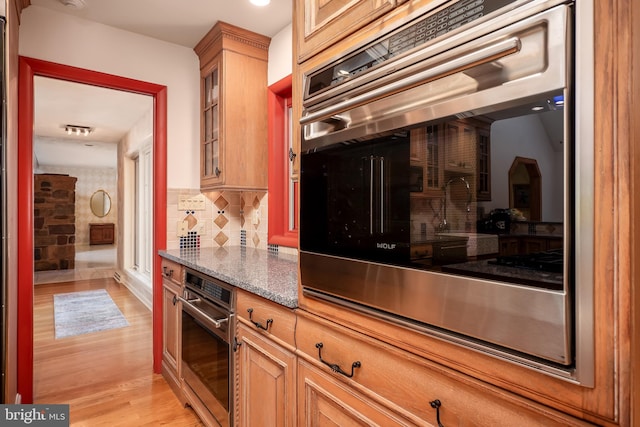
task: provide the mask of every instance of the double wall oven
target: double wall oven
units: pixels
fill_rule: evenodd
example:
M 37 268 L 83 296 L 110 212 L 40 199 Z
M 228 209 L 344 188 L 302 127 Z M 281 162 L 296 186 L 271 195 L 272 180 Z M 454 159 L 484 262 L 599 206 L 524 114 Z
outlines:
M 181 366 L 184 382 L 192 391 L 221 426 L 226 427 L 233 425 L 232 419 L 233 398 L 231 377 L 233 370 L 233 352 L 231 342 L 235 327 L 235 293 L 232 287 L 191 270 L 186 269 L 184 292 L 180 300 L 182 304 L 182 317 Z
M 575 43 L 589 45 L 579 34 L 587 3 L 553 0 L 463 0 L 432 2 L 436 6 L 412 15 L 403 24 L 304 74 L 300 190 L 300 263 L 303 294 L 348 306 L 565 379 L 588 385 L 592 382 L 592 311 L 589 300 L 593 281 L 589 270 L 592 248 L 592 133 L 588 119 L 592 103 L 588 63 L 576 67 Z

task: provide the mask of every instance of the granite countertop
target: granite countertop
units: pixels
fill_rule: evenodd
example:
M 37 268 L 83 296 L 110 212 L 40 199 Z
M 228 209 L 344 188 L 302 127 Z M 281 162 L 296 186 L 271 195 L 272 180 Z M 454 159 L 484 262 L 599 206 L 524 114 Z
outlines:
M 296 308 L 298 304 L 298 263 L 295 255 L 273 253 L 264 250 L 234 246 L 230 247 L 190 249 L 162 250 L 158 252 L 164 258 L 174 261 L 199 272 L 289 308 Z

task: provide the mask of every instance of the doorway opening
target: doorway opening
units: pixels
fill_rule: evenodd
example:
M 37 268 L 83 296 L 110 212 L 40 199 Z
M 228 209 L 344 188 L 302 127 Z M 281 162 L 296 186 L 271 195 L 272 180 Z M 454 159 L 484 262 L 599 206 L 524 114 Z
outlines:
M 537 161 L 533 159 L 521 157 L 516 157 L 511 165 L 508 178 L 509 184 L 509 207 L 518 209 L 523 213 L 524 217 L 531 221 L 541 221 L 542 205 L 541 173 Z
M 33 273 L 34 269 L 33 252 L 34 219 L 33 212 L 33 171 L 34 76 L 40 76 L 147 95 L 153 97 L 153 209 L 154 213 L 152 250 L 154 271 L 160 271 L 160 258 L 157 251 L 165 249 L 166 241 L 166 161 L 167 87 L 127 78 L 26 57 L 19 57 L 19 72 L 18 95 L 20 100 L 18 116 L 18 210 L 21 214 L 18 219 L 18 302 L 18 328 L 17 335 L 18 357 L 17 387 L 23 403 L 31 403 L 33 399 Z M 160 275 L 154 275 L 152 288 L 153 322 L 153 371 L 159 374 L 161 366 L 162 324 L 162 296 Z

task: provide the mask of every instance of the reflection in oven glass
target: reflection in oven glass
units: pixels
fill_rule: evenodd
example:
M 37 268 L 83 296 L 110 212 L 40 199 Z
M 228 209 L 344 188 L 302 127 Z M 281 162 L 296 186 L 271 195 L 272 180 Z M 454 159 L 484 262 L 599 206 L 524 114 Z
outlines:
M 210 332 L 202 325 L 190 316 L 183 312 L 183 338 L 182 359 L 225 408 L 229 411 L 229 345 L 220 338 Z

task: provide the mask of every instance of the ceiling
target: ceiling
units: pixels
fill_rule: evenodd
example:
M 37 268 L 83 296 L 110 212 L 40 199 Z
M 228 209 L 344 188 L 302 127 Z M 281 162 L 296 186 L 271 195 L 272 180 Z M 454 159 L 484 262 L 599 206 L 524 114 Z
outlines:
M 52 79 L 37 77 L 34 83 L 34 154 L 38 165 L 92 167 L 115 167 L 117 144 L 132 126 L 152 108 L 152 99 L 147 96 Z M 251 5 L 248 0 L 118 0 L 63 0 L 85 3 L 82 9 L 63 5 L 60 0 L 31 0 L 31 5 L 46 8 L 186 47 L 193 48 L 212 27 L 219 20 L 271 37 L 291 23 L 292 9 L 292 0 L 272 0 L 270 5 L 261 8 Z M 97 130 L 88 136 L 67 136 L 63 128 L 63 124 L 88 125 Z
M 248 0 L 77 0 L 85 3 L 85 7 L 81 9 L 63 5 L 59 0 L 31 0 L 31 4 L 80 17 L 85 19 L 191 48 L 220 20 L 267 36 L 272 37 L 292 22 L 292 0 L 272 0 L 269 5 L 262 7 L 253 6 Z

